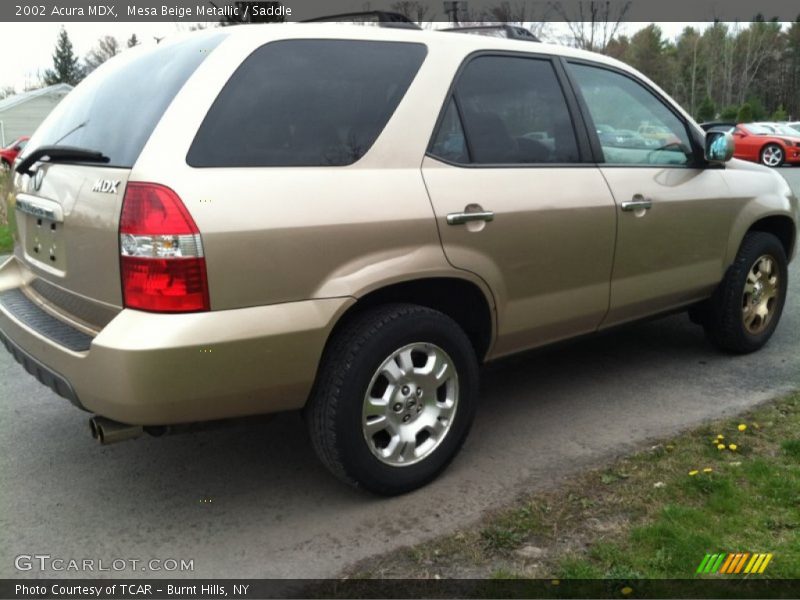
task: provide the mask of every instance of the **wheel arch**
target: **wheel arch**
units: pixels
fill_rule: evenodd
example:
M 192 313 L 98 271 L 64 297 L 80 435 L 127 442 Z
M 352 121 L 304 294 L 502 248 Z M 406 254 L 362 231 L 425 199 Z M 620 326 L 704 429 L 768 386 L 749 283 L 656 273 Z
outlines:
M 749 227 L 745 233 L 753 231 L 757 231 L 774 234 L 780 241 L 789 260 L 792 257 L 794 252 L 796 241 L 796 227 L 794 222 L 788 215 L 771 215 L 760 219 L 756 221 Z
M 454 276 L 436 276 L 410 279 L 391 283 L 372 289 L 357 297 L 356 301 L 339 317 L 329 336 L 329 340 L 355 316 L 371 308 L 385 304 L 396 303 L 405 303 L 421 305 L 442 312 L 454 320 L 466 333 L 475 350 L 479 363 L 484 360 L 492 346 L 496 333 L 495 303 L 490 291 L 472 280 Z

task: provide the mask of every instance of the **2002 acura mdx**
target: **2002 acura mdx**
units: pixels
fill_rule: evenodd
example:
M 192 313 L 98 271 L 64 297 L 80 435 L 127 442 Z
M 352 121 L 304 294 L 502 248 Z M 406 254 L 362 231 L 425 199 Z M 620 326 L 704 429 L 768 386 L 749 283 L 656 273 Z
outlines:
M 63 101 L 34 135 L 17 165 L 9 212 L 16 221 L 15 254 L 0 268 L 0 339 L 27 371 L 92 414 L 93 434 L 106 442 L 165 426 L 303 408 L 313 444 L 325 465 L 341 479 L 380 494 L 398 494 L 429 482 L 452 460 L 468 433 L 477 401 L 480 362 L 684 307 L 720 349 L 740 354 L 763 347 L 778 325 L 787 290 L 787 261 L 794 253 L 798 204 L 783 178 L 763 167 L 729 159 L 734 145 L 726 134 L 704 134 L 685 111 L 639 72 L 607 57 L 563 47 L 478 36 L 329 24 L 291 24 L 199 32 L 154 47 L 129 50 L 98 68 Z M 671 133 L 658 144 L 607 146 L 597 135 L 598 124 L 627 131 L 652 126 Z

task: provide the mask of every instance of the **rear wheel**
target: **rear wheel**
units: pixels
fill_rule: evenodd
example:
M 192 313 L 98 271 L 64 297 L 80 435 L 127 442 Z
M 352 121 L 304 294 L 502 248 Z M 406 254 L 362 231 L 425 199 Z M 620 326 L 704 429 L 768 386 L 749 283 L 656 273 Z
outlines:
M 467 336 L 453 320 L 438 311 L 416 305 L 396 304 L 374 309 L 357 316 L 334 336 L 326 349 L 317 382 L 306 410 L 309 431 L 316 453 L 332 473 L 347 483 L 385 496 L 403 493 L 428 483 L 443 470 L 459 450 L 467 434 L 474 416 L 478 384 L 478 364 L 474 350 Z
M 724 279 L 706 306 L 704 318 L 706 332 L 713 343 L 724 350 L 737 353 L 747 353 L 760 349 L 770 338 L 778 324 L 786 298 L 788 278 L 787 259 L 782 244 L 773 234 L 762 232 L 750 232 L 745 237 L 734 262 L 728 270 Z
M 782 165 L 785 159 L 784 151 L 778 144 L 768 144 L 761 150 L 760 157 L 761 163 L 770 167 L 778 167 Z

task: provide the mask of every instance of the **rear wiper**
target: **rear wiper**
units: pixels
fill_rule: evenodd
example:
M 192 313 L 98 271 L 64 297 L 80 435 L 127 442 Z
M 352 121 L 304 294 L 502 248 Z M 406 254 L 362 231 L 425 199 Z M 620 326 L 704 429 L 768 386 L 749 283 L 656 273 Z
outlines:
M 65 146 L 43 146 L 38 148 L 25 157 L 15 168 L 16 172 L 22 174 L 33 175 L 33 171 L 29 168 L 42 158 L 47 157 L 48 162 L 67 161 L 75 160 L 76 161 L 106 163 L 110 161 L 109 157 L 100 152 L 77 147 Z

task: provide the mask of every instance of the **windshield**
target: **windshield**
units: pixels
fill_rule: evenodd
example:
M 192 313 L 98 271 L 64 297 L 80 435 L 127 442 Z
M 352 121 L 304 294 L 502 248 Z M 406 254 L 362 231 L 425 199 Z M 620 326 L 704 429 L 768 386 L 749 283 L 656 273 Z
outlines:
M 74 146 L 100 152 L 109 157 L 109 166 L 132 167 L 161 117 L 175 96 L 194 71 L 227 34 L 215 32 L 211 34 L 195 34 L 174 43 L 164 43 L 154 47 L 129 50 L 104 64 L 77 86 L 51 113 L 28 142 L 25 155 L 42 146 L 53 145 Z

